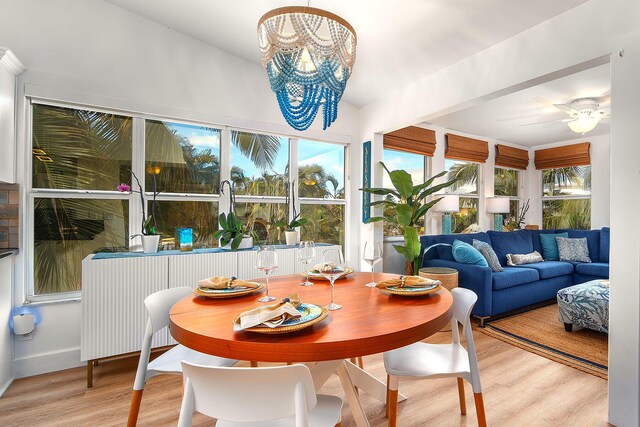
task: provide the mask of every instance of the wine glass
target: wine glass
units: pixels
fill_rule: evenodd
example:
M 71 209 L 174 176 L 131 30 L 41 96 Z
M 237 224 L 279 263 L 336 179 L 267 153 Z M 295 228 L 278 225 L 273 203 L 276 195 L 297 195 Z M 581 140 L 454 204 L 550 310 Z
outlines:
M 375 287 L 376 285 L 374 278 L 374 267 L 378 262 L 382 260 L 382 253 L 383 255 L 382 244 L 379 242 L 365 242 L 363 254 L 363 260 L 368 263 L 371 267 L 371 282 L 364 285 L 367 287 Z
M 310 260 L 316 256 L 315 245 L 314 241 L 301 241 L 298 248 L 298 257 L 305 267 L 305 282 L 301 283 L 300 282 L 300 286 L 310 286 L 314 284 L 308 280 L 308 264 Z
M 337 310 L 342 308 L 342 306 L 334 302 L 334 281 L 346 272 L 346 267 L 341 249 L 328 249 L 323 252 L 321 274 L 330 281 L 331 291 L 331 303 L 325 307 L 329 310 Z
M 266 246 L 259 249 L 257 253 L 256 268 L 264 273 L 266 285 L 266 295 L 257 300 L 260 302 L 269 302 L 275 300 L 275 298 L 269 295 L 269 276 L 271 272 L 278 268 L 277 255 L 275 248 L 272 246 Z

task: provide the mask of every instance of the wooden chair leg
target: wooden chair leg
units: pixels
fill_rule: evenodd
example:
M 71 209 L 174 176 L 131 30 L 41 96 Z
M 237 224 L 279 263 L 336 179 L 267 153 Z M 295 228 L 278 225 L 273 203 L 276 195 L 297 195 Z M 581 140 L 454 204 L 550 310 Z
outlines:
M 481 427 L 485 427 L 487 426 L 484 406 L 482 393 L 474 393 L 474 398 L 477 415 L 478 421 L 478 426 Z
M 362 369 L 364 369 L 363 359 L 362 356 L 358 356 L 360 357 L 357 357 L 357 365 Z
M 458 392 L 459 393 L 460 409 L 462 415 L 466 415 L 466 402 L 465 397 L 464 380 L 461 378 L 457 378 Z
M 136 426 L 140 408 L 143 390 L 133 390 L 132 400 L 127 423 L 127 427 L 134 427 Z
M 389 399 L 388 397 L 389 402 L 387 406 L 388 408 L 388 427 L 397 427 L 397 420 L 398 398 L 398 390 L 389 390 Z
M 342 427 L 342 423 L 340 422 L 339 422 L 334 426 L 337 427 Z
M 93 363 L 90 359 L 88 362 L 87 360 L 87 388 L 92 388 L 93 384 Z
M 250 367 L 258 367 L 258 362 L 256 361 L 250 361 Z
M 388 419 L 389 415 L 389 407 L 390 393 L 389 382 L 390 378 L 388 374 L 387 376 L 387 383 L 386 392 L 385 411 L 385 415 Z

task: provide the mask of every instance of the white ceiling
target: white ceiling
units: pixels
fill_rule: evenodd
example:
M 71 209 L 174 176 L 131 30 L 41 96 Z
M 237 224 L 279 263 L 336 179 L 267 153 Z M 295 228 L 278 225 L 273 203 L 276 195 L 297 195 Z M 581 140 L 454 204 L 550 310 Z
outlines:
M 537 124 L 531 124 L 565 119 L 569 116 L 555 108 L 552 104 L 567 104 L 572 100 L 579 98 L 606 96 L 610 94 L 610 80 L 609 63 L 601 66 L 520 91 L 432 120 L 431 123 L 450 129 L 528 146 L 533 146 L 580 138 L 580 134 L 573 133 L 566 124 L 557 122 Z M 610 125 L 602 122 L 584 136 L 606 134 L 610 132 Z M 610 99 L 600 104 L 600 109 L 610 112 Z
M 352 24 L 358 35 L 357 60 L 343 99 L 357 106 L 362 106 L 381 98 L 390 91 L 419 79 L 511 37 L 582 3 L 587 0 L 481 0 L 312 0 L 310 6 L 328 10 L 341 16 Z M 281 6 L 306 5 L 308 1 L 262 0 L 105 0 L 125 9 L 255 63 L 260 64 L 256 33 L 257 20 L 267 11 Z

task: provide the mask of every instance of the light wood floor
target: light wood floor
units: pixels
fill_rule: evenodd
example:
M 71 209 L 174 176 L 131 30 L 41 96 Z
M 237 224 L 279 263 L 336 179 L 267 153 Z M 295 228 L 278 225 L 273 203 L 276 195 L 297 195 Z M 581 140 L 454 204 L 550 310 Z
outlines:
M 527 352 L 476 332 L 475 336 L 484 391 L 484 397 L 488 423 L 492 426 L 607 426 L 607 382 L 601 379 Z M 126 423 L 137 357 L 100 364 L 95 370 L 94 388 L 86 389 L 85 368 L 78 368 L 15 381 L 0 401 L 0 426 L 11 426 L 122 426 Z M 400 383 L 400 392 L 408 396 L 408 400 L 399 404 L 398 426 L 477 426 L 470 384 L 466 388 L 468 415 L 462 417 L 459 412 L 457 389 L 455 379 L 405 381 Z M 176 426 L 181 397 L 181 378 L 172 376 L 160 376 L 150 380 L 144 392 L 138 426 Z M 384 405 L 363 393 L 361 398 L 372 426 L 385 426 Z M 366 369 L 380 379 L 386 379 L 381 354 L 363 358 Z M 340 384 L 335 376 L 322 388 L 321 393 L 341 395 Z M 343 423 L 345 427 L 354 425 L 349 409 L 346 404 L 343 413 Z M 440 332 L 427 341 L 444 342 L 450 339 L 450 333 Z M 193 425 L 215 425 L 212 421 L 196 414 Z

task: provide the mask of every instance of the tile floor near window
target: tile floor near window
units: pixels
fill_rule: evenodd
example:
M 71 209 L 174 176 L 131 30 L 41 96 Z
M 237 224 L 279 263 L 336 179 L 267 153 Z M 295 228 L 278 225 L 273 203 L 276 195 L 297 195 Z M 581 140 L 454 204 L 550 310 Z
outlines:
M 492 426 L 581 426 L 598 427 L 607 426 L 607 381 L 530 353 L 476 332 L 474 338 L 476 343 L 482 379 L 488 424 Z M 0 425 L 5 427 L 24 426 L 121 426 L 126 424 L 137 357 L 104 363 L 96 369 L 94 388 L 86 389 L 85 368 L 78 368 L 15 381 L 0 401 Z M 402 381 L 399 390 L 409 398 L 399 405 L 398 426 L 477 426 L 470 385 L 466 386 L 468 416 L 461 416 L 459 412 L 457 387 L 453 379 Z M 181 397 L 181 377 L 161 376 L 149 381 L 145 389 L 138 426 L 176 426 L 178 417 Z M 361 398 L 372 426 L 387 426 L 383 404 L 363 393 Z M 385 379 L 385 373 L 381 355 L 364 357 L 365 368 L 378 378 Z M 335 375 L 321 388 L 320 393 L 340 395 L 342 389 Z M 354 424 L 347 404 L 343 410 L 343 426 L 348 427 Z M 450 333 L 441 332 L 430 338 L 429 342 L 445 342 L 450 339 Z M 194 426 L 212 425 L 212 421 L 197 414 L 194 418 Z

